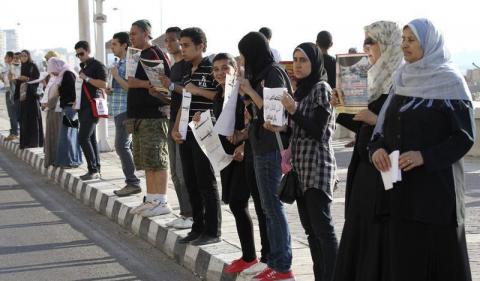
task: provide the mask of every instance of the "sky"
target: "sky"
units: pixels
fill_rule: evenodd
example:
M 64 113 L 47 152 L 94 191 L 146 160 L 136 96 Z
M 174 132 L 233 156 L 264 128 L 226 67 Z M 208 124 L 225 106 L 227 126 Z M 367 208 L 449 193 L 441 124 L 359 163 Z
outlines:
M 334 44 L 330 54 L 344 53 L 351 47 L 361 48 L 364 36 L 363 27 L 377 20 L 389 20 L 405 24 L 414 18 L 423 17 L 429 18 L 443 31 L 447 46 L 450 50 L 455 63 L 463 70 L 470 68 L 473 61 L 480 65 L 480 0 L 405 0 L 399 1 L 377 0 L 349 1 L 302 0 L 287 1 L 281 0 L 245 0 L 239 1 L 215 0 L 104 0 L 104 12 L 107 16 L 104 33 L 106 42 L 116 32 L 129 30 L 132 22 L 141 18 L 149 19 L 152 24 L 154 37 L 161 35 L 168 26 L 178 26 L 182 28 L 198 26 L 206 32 L 208 43 L 207 53 L 228 52 L 238 55 L 237 43 L 248 31 L 255 31 L 264 26 L 270 27 L 273 31 L 271 46 L 279 50 L 283 59 L 289 60 L 295 47 L 302 42 L 314 41 L 318 32 L 322 30 L 329 30 L 333 35 Z M 21 48 L 32 49 L 43 49 L 63 47 L 73 51 L 73 47 L 78 38 L 78 0 L 44 0 L 40 1 L 24 0 L 1 0 L 0 29 L 19 29 Z M 94 0 L 80 0 L 89 2 L 93 15 Z M 94 24 L 91 23 L 92 37 L 94 39 Z

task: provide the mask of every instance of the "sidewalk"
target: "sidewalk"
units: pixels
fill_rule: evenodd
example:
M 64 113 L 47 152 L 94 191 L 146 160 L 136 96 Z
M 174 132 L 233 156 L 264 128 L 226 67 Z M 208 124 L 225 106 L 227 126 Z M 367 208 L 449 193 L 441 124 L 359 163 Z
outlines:
M 39 171 L 75 197 L 123 226 L 161 250 L 187 268 L 193 271 L 206 280 L 247 280 L 242 276 L 230 276 L 222 273 L 224 265 L 241 256 L 240 248 L 233 216 L 226 205 L 222 205 L 222 243 L 198 247 L 182 245 L 177 243 L 179 236 L 184 236 L 189 230 L 173 230 L 165 227 L 165 223 L 176 217 L 172 214 L 149 219 L 129 214 L 130 208 L 139 204 L 143 198 L 144 194 L 123 198 L 119 198 L 113 194 L 113 190 L 120 188 L 124 185 L 124 178 L 120 166 L 120 162 L 115 152 L 101 153 L 102 173 L 102 180 L 90 181 L 86 184 L 79 180 L 79 176 L 87 171 L 84 164 L 79 169 L 64 170 L 51 167 L 47 170 L 43 168 L 43 148 L 19 150 L 17 142 L 5 142 L 3 138 L 8 135 L 9 124 L 7 118 L 4 102 L 0 102 L 0 153 L 12 151 Z M 467 219 L 466 229 L 473 280 L 480 280 L 480 158 L 465 158 Z M 293 269 L 297 280 L 314 280 L 308 243 L 299 219 L 296 204 L 286 206 L 292 237 L 293 259 Z M 344 198 L 346 173 L 352 150 L 343 147 L 350 140 L 340 140 L 335 142 L 335 147 L 340 185 L 334 195 L 333 214 L 337 234 L 340 239 L 343 224 Z M 169 179 L 168 197 L 175 214 L 178 213 L 178 203 L 171 179 Z M 258 225 L 252 203 L 250 209 L 254 224 L 256 233 L 258 233 Z M 113 123 L 109 122 L 110 136 L 109 143 L 113 142 L 114 130 Z M 145 189 L 144 172 L 139 172 L 142 182 L 143 191 Z M 260 250 L 259 235 L 255 235 L 257 250 Z

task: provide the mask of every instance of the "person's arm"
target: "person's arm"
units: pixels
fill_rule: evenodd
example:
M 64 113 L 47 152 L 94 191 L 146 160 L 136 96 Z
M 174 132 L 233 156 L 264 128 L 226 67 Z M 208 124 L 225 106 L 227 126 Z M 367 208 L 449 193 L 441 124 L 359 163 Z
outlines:
M 189 83 L 185 86 L 185 90 L 193 95 L 201 96 L 210 100 L 212 100 L 214 99 L 217 92 L 215 91 L 203 89 L 197 86 L 196 87 L 193 83 Z
M 113 79 L 119 84 L 124 91 L 128 91 L 128 83 L 124 78 L 119 75 L 118 69 L 117 67 L 113 67 L 111 71 Z
M 357 132 L 363 122 L 353 120 L 353 119 L 355 115 L 353 114 L 343 113 L 339 113 L 336 119 L 336 122 L 349 130 L 353 132 Z
M 305 130 L 308 135 L 317 140 L 320 141 L 326 130 L 328 125 L 328 120 L 331 113 L 321 106 L 315 108 L 313 117 L 312 119 L 308 118 L 299 111 L 298 110 L 291 116 L 294 121 L 296 125 L 300 126 L 304 130 Z

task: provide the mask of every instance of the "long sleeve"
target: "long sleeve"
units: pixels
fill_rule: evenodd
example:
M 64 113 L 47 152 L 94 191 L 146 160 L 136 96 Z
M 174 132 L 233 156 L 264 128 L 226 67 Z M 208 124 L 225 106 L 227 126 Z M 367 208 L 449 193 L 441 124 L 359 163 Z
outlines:
M 293 121 L 294 120 L 295 124 L 299 126 L 306 131 L 308 135 L 315 139 L 320 141 L 322 138 L 328 125 L 328 118 L 330 114 L 325 108 L 319 106 L 315 108 L 314 115 L 313 119 L 309 119 L 297 110 L 292 116 Z
M 337 115 L 336 122 L 349 130 L 356 133 L 362 124 L 362 122 L 353 120 L 353 119 L 355 115 L 353 114 L 341 113 Z

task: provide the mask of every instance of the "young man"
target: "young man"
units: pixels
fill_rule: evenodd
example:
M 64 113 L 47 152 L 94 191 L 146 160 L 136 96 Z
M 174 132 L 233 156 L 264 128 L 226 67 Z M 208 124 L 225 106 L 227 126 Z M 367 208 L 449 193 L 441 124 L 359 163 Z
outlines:
M 322 31 L 318 33 L 316 41 L 317 46 L 320 48 L 323 54 L 324 66 L 327 72 L 328 80 L 329 85 L 333 88 L 337 87 L 336 86 L 336 59 L 328 54 L 328 51 L 333 45 L 331 32 L 326 31 Z
M 149 90 L 151 85 L 141 63 L 139 61 L 134 77 L 128 77 L 127 115 L 131 124 L 128 125 L 133 129 L 133 153 L 135 164 L 138 170 L 145 170 L 146 179 L 147 195 L 144 202 L 131 211 L 132 214 L 138 214 L 145 217 L 157 216 L 170 213 L 171 209 L 167 201 L 166 189 L 167 185 L 168 153 L 167 137 L 168 135 L 168 117 L 160 108 L 166 105 L 163 101 L 154 97 L 149 94 Z M 142 49 L 140 57 L 143 59 L 154 60 L 162 60 L 164 64 L 165 75 L 170 75 L 170 69 L 168 61 L 162 51 L 156 46 L 152 46 L 151 41 L 151 23 L 147 20 L 138 20 L 132 24 L 130 31 L 130 40 L 134 48 Z
M 124 122 L 127 118 L 127 103 L 128 83 L 125 78 L 126 66 L 126 55 L 127 49 L 130 45 L 129 34 L 125 32 L 114 33 L 111 43 L 111 49 L 113 53 L 119 60 L 111 69 L 112 79 L 112 88 L 106 92 L 111 95 L 109 101 L 109 113 L 114 117 L 115 127 L 115 150 L 121 161 L 123 172 L 125 176 L 125 181 L 126 185 L 120 190 L 115 190 L 113 193 L 120 197 L 127 196 L 141 192 L 140 184 L 140 180 L 135 174 L 135 167 L 131 150 L 131 144 L 132 140 L 131 135 L 127 130 Z
M 270 43 L 272 36 L 272 31 L 270 28 L 266 27 L 262 27 L 259 31 L 261 33 L 266 37 L 268 42 Z M 274 59 L 275 62 L 278 63 L 281 61 L 281 57 L 279 51 L 271 47 L 269 48 L 271 49 Z
M 171 134 L 175 141 L 180 144 L 180 152 L 184 176 L 193 212 L 193 221 L 192 230 L 187 236 L 180 240 L 180 243 L 190 243 L 195 246 L 220 242 L 221 212 L 217 185 L 213 170 L 208 159 L 196 141 L 189 127 L 186 138 L 183 142 L 179 129 L 181 111 L 177 112 L 176 122 Z M 195 112 L 203 112 L 207 110 L 212 110 L 217 85 L 212 76 L 212 64 L 208 58 L 203 58 L 203 54 L 206 50 L 207 42 L 204 32 L 198 27 L 183 29 L 180 35 L 180 42 L 183 59 L 190 63 L 191 68 L 184 76 L 185 91 L 192 93 L 189 115 L 190 122 Z
M 100 178 L 100 157 L 97 144 L 96 135 L 96 126 L 98 122 L 98 118 L 93 115 L 92 104 L 95 98 L 98 98 L 103 89 L 107 89 L 105 66 L 101 62 L 90 56 L 90 47 L 88 41 L 80 41 L 75 44 L 76 57 L 79 58 L 81 70 L 79 76 L 83 80 L 81 96 L 81 104 L 79 112 L 79 118 L 80 126 L 78 136 L 79 142 L 86 159 L 88 168 L 88 172 L 80 177 L 81 180 L 90 180 Z
M 5 70 L 1 78 L 5 86 L 5 100 L 8 114 L 10 122 L 10 134 L 4 140 L 10 141 L 18 138 L 19 120 L 18 122 L 17 109 L 18 105 L 15 104 L 14 96 L 15 90 L 15 84 L 13 79 L 12 70 L 12 65 L 14 58 L 14 53 L 10 51 L 6 53 L 4 58 L 5 66 Z
M 183 86 L 183 75 L 189 68 L 189 64 L 183 59 L 180 47 L 180 35 L 181 29 L 178 27 L 171 27 L 166 30 L 165 37 L 165 45 L 168 51 L 174 57 L 174 63 L 171 68 L 170 77 L 162 75 L 160 78 L 164 87 L 169 89 L 171 93 L 170 115 L 169 126 L 170 133 L 175 123 L 177 113 L 181 105 Z M 169 134 L 168 141 L 168 145 L 170 165 L 170 170 L 171 176 L 178 199 L 180 208 L 180 218 L 174 220 L 168 223 L 167 226 L 182 229 L 191 228 L 193 222 L 192 215 L 192 211 L 187 190 L 185 184 L 179 150 L 179 146 Z

